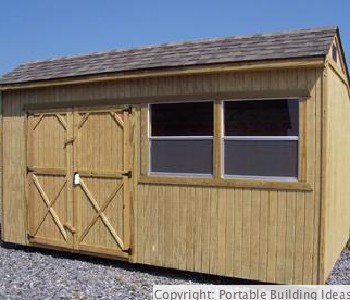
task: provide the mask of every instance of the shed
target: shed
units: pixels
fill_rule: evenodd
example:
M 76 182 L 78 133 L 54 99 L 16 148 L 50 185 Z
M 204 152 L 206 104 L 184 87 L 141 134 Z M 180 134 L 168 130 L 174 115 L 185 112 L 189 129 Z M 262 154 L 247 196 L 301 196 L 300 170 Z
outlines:
M 350 217 L 350 108 L 349 75 L 337 27 L 322 28 L 164 44 L 149 47 L 88 54 L 23 64 L 1 78 L 3 157 L 2 192 L 2 240 L 18 244 L 76 252 L 183 270 L 252 279 L 270 283 L 323 284 L 349 237 Z

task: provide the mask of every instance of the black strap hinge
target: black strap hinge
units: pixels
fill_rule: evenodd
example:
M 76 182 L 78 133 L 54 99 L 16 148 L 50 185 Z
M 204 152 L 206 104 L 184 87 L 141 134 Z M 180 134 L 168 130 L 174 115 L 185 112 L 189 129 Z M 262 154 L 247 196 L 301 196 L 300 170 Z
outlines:
M 130 248 L 122 250 L 122 252 L 124 252 L 130 255 L 132 255 L 132 248 Z
M 121 174 L 124 176 L 127 176 L 128 178 L 132 178 L 132 171 L 129 171 Z
M 30 240 L 28 239 L 33 239 L 34 237 L 34 236 L 28 233 L 27 234 L 27 239 Z
M 128 107 L 124 109 L 123 108 L 123 112 L 128 112 L 126 113 L 132 114 L 132 106 L 130 106 Z

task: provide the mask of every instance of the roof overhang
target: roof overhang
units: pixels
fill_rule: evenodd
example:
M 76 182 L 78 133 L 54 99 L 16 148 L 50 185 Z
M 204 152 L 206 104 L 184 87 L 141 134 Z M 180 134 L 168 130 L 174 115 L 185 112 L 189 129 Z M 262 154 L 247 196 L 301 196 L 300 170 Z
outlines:
M 348 82 L 350 82 L 350 78 L 348 66 L 347 64 L 345 52 L 344 52 L 341 39 L 340 32 L 339 28 L 337 26 L 337 38 L 340 49 L 340 50 L 344 64 L 345 68 L 345 72 L 347 77 Z
M 324 67 L 325 59 L 324 55 L 319 57 L 314 57 L 298 59 L 289 59 L 279 60 L 230 63 L 180 67 L 156 69 L 151 69 L 135 71 L 111 73 L 89 75 L 73 77 L 68 77 L 57 79 L 48 79 L 44 80 L 0 85 L 0 91 L 7 91 L 23 89 L 27 89 L 51 87 L 86 84 L 117 80 L 140 79 L 144 78 L 176 76 L 197 75 L 205 74 L 231 72 L 258 71 L 273 70 L 291 68 L 307 68 Z

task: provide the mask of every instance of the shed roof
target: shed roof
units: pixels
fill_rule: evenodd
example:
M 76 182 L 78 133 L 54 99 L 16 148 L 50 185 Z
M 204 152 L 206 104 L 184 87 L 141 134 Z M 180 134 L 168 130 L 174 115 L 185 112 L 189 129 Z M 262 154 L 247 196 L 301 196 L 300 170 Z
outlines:
M 0 78 L 1 85 L 22 83 L 45 80 L 89 75 L 168 68 L 226 63 L 261 61 L 320 57 L 326 56 L 334 37 L 337 32 L 337 27 L 324 27 L 326 28 L 305 29 L 293 31 L 230 37 L 183 42 L 162 44 L 154 46 L 122 50 L 114 50 L 107 52 L 99 52 L 69 57 L 56 58 L 48 60 L 31 62 L 20 65 L 12 71 Z

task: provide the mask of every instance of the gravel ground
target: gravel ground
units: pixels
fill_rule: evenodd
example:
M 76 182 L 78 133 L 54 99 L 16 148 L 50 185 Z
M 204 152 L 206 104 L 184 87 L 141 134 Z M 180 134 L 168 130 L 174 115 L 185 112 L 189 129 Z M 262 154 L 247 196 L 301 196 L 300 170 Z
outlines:
M 329 276 L 327 280 L 327 284 L 332 285 L 338 284 L 339 285 L 350 285 L 350 250 L 348 249 L 344 249 L 341 254 L 339 259 L 334 267 L 332 272 Z
M 0 243 L 0 299 L 130 299 L 151 299 L 152 284 L 184 284 L 195 283 L 228 284 L 250 284 L 254 282 L 244 280 L 183 272 L 162 268 L 138 265 L 117 261 L 95 258 L 81 255 L 17 246 L 10 244 Z
M 101 259 L 80 255 L 17 246 L 0 242 L 0 299 L 123 299 L 151 299 L 152 284 L 181 284 L 198 283 L 221 284 L 251 284 L 255 282 L 215 276 L 176 271 L 158 267 L 135 265 L 123 262 Z M 350 284 L 350 250 L 344 250 L 338 262 L 328 280 L 328 284 Z

